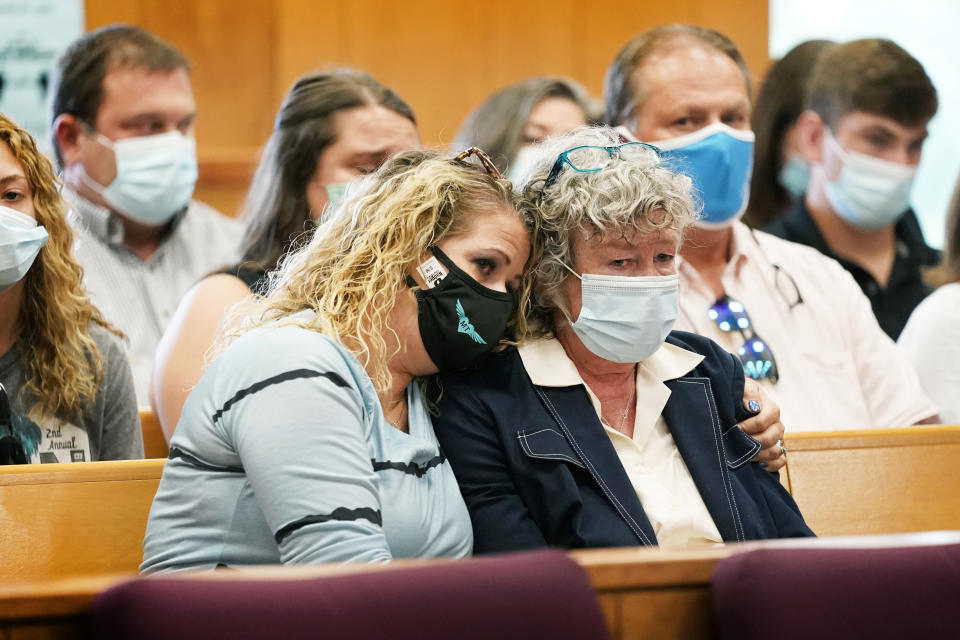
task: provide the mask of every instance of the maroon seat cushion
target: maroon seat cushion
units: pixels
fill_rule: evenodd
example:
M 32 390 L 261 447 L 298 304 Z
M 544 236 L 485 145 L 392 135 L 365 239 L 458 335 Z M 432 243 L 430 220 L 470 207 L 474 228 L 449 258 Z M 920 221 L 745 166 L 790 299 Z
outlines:
M 115 586 L 99 596 L 93 605 L 92 621 L 94 637 L 157 639 L 168 638 L 207 640 L 218 638 L 399 640 L 460 639 L 609 638 L 593 591 L 582 569 L 561 551 L 539 551 L 458 561 L 435 565 L 321 578 L 282 580 L 193 580 L 156 577 L 143 578 Z
M 857 549 L 763 549 L 734 555 L 719 563 L 712 577 L 712 599 L 719 639 L 832 639 L 853 640 L 860 638 L 939 638 L 960 637 L 960 544 L 947 545 Z

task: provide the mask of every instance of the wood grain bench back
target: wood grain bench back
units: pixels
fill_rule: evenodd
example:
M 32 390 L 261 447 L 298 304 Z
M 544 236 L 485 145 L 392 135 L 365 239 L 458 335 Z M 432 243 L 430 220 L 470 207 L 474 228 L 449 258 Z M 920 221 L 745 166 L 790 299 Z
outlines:
M 142 555 L 142 541 L 150 508 L 166 460 L 143 460 L 31 465 L 0 467 L 0 566 L 5 580 L 52 578 L 137 571 Z
M 813 530 L 821 536 L 960 529 L 960 426 L 938 426 L 870 431 L 849 431 L 796 434 L 787 438 L 789 463 L 784 478 Z M 166 460 L 160 459 L 0 467 L 0 566 L 6 579 L 40 579 L 136 571 L 139 566 L 147 517 Z
M 960 529 L 960 426 L 935 425 L 876 430 L 797 433 L 784 438 L 789 451 L 785 483 L 797 502 L 808 524 L 820 536 L 899 533 L 922 531 Z
M 169 452 L 168 445 L 156 414 L 148 407 L 138 409 L 144 446 L 144 458 L 166 458 Z

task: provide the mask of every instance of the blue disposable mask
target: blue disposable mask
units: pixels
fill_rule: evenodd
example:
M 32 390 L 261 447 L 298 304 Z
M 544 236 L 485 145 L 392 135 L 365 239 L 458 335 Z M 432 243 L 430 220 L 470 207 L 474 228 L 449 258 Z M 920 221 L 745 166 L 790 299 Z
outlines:
M 194 191 L 198 175 L 195 140 L 176 131 L 154 135 L 122 139 L 113 141 L 93 131 L 88 131 L 98 142 L 115 153 L 116 177 L 108 186 L 100 185 L 84 171 L 81 176 L 88 187 L 101 196 L 108 206 L 133 221 L 148 226 L 161 226 L 186 207 Z
M 582 307 L 578 318 L 570 323 L 577 336 L 592 353 L 608 361 L 624 363 L 636 363 L 646 359 L 659 349 L 672 329 L 679 312 L 679 275 L 639 277 L 585 274 L 579 275 L 567 267 L 581 282 Z
M 715 123 L 692 133 L 675 138 L 650 143 L 660 149 L 664 165 L 691 178 L 702 203 L 701 217 L 696 225 L 705 228 L 726 228 L 745 213 L 748 199 L 750 176 L 752 167 L 754 135 L 752 131 L 734 129 L 722 123 Z
M 37 221 L 31 217 L 11 208 L 0 206 L 0 292 L 6 291 L 22 279 L 30 269 L 36 257 L 48 240 L 48 234 L 44 227 L 38 225 Z
M 916 165 L 905 165 L 880 159 L 865 154 L 844 150 L 830 132 L 825 131 L 825 142 L 842 161 L 842 169 L 837 179 L 826 184 L 825 193 L 831 208 L 843 219 L 850 224 L 866 231 L 877 230 L 894 223 L 908 210 L 910 194 L 917 169 Z
M 804 194 L 808 185 L 810 172 L 808 163 L 802 156 L 796 153 L 790 153 L 786 162 L 781 169 L 778 175 L 778 182 L 792 197 L 798 198 Z

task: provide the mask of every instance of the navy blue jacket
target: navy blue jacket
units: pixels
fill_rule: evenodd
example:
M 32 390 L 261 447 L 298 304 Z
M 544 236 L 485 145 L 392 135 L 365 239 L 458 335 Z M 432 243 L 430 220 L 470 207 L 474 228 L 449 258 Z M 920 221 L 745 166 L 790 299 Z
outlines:
M 657 545 L 655 534 L 628 476 L 582 385 L 567 387 L 539 387 L 530 381 L 516 348 L 488 357 L 478 368 L 439 376 L 438 416 L 434 417 L 435 431 L 445 455 L 449 459 L 472 518 L 476 553 L 493 552 L 549 546 L 564 548 Z M 684 377 L 664 382 L 672 391 L 662 414 L 708 510 L 724 541 L 812 536 L 790 494 L 779 484 L 778 477 L 749 462 L 761 445 L 736 426 L 750 415 L 742 407 L 744 379 L 740 361 L 707 338 L 674 330 L 666 341 L 707 357 Z

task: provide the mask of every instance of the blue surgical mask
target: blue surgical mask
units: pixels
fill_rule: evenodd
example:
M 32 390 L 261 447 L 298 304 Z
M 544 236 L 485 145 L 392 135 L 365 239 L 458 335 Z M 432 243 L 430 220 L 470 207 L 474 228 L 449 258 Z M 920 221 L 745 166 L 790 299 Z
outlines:
M 0 206 L 0 292 L 6 291 L 22 279 L 29 270 L 38 254 L 48 241 L 48 234 L 44 227 L 38 225 L 37 221 L 31 217 L 8 207 Z
M 830 132 L 825 131 L 825 144 L 830 146 L 843 163 L 842 170 L 836 180 L 827 183 L 825 190 L 827 199 L 832 209 L 849 224 L 868 231 L 877 230 L 894 223 L 908 210 L 910 194 L 917 169 L 916 165 L 905 165 L 880 159 L 865 154 L 844 150 Z
M 665 276 L 637 277 L 585 274 L 579 275 L 567 267 L 581 282 L 582 307 L 578 318 L 570 323 L 577 336 L 592 353 L 608 361 L 624 363 L 636 363 L 646 359 L 659 349 L 672 329 L 679 312 L 678 292 L 679 278 L 677 274 Z
M 798 198 L 804 194 L 808 185 L 810 172 L 809 165 L 802 155 L 795 153 L 790 153 L 786 162 L 781 169 L 778 175 L 778 182 L 793 198 Z
M 176 131 L 162 134 L 123 139 L 112 141 L 98 133 L 89 131 L 100 144 L 114 151 L 117 176 L 106 187 L 96 182 L 84 171 L 81 176 L 87 186 L 100 195 L 111 208 L 133 221 L 148 226 L 160 226 L 166 223 L 178 212 L 184 209 L 194 191 L 198 174 L 195 140 Z
M 675 138 L 650 143 L 659 148 L 665 165 L 690 177 L 702 201 L 701 219 L 696 224 L 704 228 L 726 228 L 744 214 L 747 205 L 753 157 L 753 145 L 755 137 L 752 131 L 736 130 L 722 123 L 715 123 L 692 133 Z

